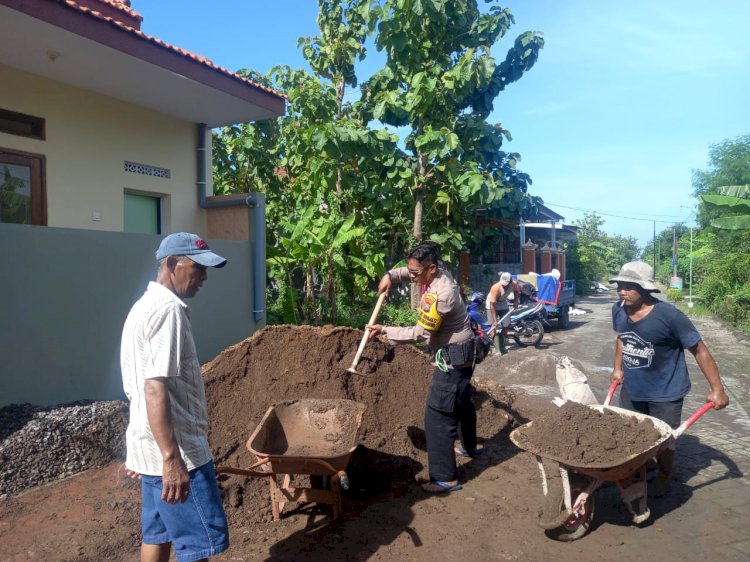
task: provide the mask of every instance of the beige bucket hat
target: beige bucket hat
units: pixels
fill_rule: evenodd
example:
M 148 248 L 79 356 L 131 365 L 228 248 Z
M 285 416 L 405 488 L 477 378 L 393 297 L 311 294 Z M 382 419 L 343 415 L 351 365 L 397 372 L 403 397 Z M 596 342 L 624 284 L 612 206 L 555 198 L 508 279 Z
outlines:
M 646 291 L 651 292 L 661 292 L 655 285 L 652 267 L 642 261 L 632 261 L 623 265 L 617 275 L 609 280 L 610 283 L 622 282 L 633 283 L 638 285 Z

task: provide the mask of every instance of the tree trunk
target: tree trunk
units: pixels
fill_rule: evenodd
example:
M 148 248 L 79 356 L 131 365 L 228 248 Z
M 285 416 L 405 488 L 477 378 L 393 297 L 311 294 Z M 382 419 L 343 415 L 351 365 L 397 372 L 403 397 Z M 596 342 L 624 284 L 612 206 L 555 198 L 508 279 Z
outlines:
M 311 304 L 315 302 L 314 283 L 314 272 L 313 268 L 307 268 L 305 275 L 305 293 L 303 311 L 303 322 L 309 322 L 308 314 Z
M 343 75 L 338 77 L 336 88 L 336 100 L 337 106 L 336 121 L 338 122 L 342 114 L 343 99 L 345 91 L 345 79 Z M 336 171 L 336 182 L 335 187 L 337 196 L 341 198 L 343 192 L 342 185 L 342 171 L 340 165 Z
M 326 293 L 330 311 L 330 322 L 335 324 L 337 320 L 337 306 L 336 301 L 335 278 L 335 264 L 332 259 L 328 265 L 328 270 L 327 274 L 328 276 L 326 286 Z
M 416 186 L 415 197 L 413 237 L 420 244 L 423 239 L 423 233 L 422 229 L 424 210 L 425 188 L 424 184 Z M 411 305 L 413 310 L 417 310 L 421 297 L 421 287 L 415 283 L 411 283 Z M 419 172 L 419 177 L 424 178 L 426 173 L 426 164 L 424 155 L 417 151 Z

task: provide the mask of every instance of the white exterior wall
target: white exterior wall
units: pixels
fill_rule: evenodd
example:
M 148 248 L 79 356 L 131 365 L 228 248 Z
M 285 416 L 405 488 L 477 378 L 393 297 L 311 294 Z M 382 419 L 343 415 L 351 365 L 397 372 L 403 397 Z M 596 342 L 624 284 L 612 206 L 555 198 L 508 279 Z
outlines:
M 205 211 L 199 207 L 196 183 L 196 127 L 194 123 L 186 122 L 109 97 L 85 91 L 0 65 L 0 108 L 45 119 L 46 141 L 0 133 L 0 147 L 44 155 L 46 159 L 45 178 L 46 182 L 48 226 L 121 232 L 123 228 L 123 194 L 125 189 L 164 196 L 162 232 L 166 233 L 185 230 L 205 235 L 206 226 Z M 125 160 L 171 170 L 170 180 L 124 171 L 123 164 Z M 92 220 L 95 212 L 100 213 L 101 221 Z

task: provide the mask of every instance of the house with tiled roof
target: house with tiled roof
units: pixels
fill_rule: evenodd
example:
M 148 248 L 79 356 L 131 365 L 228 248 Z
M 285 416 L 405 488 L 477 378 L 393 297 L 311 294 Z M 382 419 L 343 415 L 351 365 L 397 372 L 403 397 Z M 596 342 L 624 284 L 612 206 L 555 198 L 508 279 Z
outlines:
M 58 403 L 73 399 L 117 397 L 121 392 L 118 361 L 119 335 L 126 312 L 155 273 L 154 250 L 163 234 L 189 230 L 207 239 L 212 248 L 230 258 L 229 266 L 211 277 L 194 306 L 199 357 L 206 362 L 228 345 L 253 333 L 264 321 L 265 263 L 263 197 L 258 194 L 214 198 L 211 181 L 211 128 L 273 118 L 285 112 L 285 97 L 211 61 L 146 33 L 143 16 L 126 0 L 0 0 L 0 244 L 5 258 L 0 276 L 0 291 L 4 300 L 0 323 L 0 405 L 13 402 Z
M 210 128 L 270 118 L 283 114 L 286 105 L 282 95 L 231 72 L 198 55 L 166 43 L 140 30 L 144 18 L 126 3 L 112 0 L 0 0 L 0 135 L 0 169 L 24 186 L 11 198 L 0 199 L 0 222 L 16 222 L 38 225 L 124 232 L 163 233 L 187 229 L 211 237 L 206 209 L 210 207 Z

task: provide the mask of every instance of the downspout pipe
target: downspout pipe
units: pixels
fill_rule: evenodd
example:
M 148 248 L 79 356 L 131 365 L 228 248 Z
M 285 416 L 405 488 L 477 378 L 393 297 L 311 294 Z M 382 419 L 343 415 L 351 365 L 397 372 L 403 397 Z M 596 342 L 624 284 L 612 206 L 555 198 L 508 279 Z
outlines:
M 253 267 L 253 308 L 254 318 L 257 324 L 265 318 L 266 312 L 265 308 L 266 264 L 265 194 L 261 193 L 252 193 L 247 197 L 246 202 L 251 211 L 248 213 L 249 219 L 249 232 Z M 264 327 L 260 323 L 257 328 Z
M 249 221 L 249 234 L 251 250 L 251 261 L 253 265 L 253 313 L 256 324 L 263 320 L 266 314 L 265 305 L 266 270 L 265 197 L 263 193 L 253 193 L 248 196 L 245 201 L 252 211 L 248 213 Z M 237 206 L 237 199 L 222 199 L 208 200 L 207 193 L 207 164 L 208 158 L 206 142 L 207 125 L 200 122 L 197 126 L 197 182 L 199 207 L 203 209 Z M 255 328 L 263 327 L 262 323 Z

